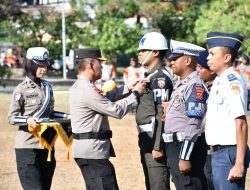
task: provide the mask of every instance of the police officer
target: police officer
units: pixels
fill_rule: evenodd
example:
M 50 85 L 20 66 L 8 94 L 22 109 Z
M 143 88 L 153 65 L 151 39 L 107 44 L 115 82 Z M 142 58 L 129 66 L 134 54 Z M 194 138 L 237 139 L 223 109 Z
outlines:
M 216 76 L 216 73 L 215 73 L 209 69 L 209 67 L 207 63 L 208 51 L 206 50 L 199 52 L 199 56 L 197 61 L 197 65 L 196 69 L 198 74 L 200 77 L 204 82 L 207 88 L 208 92 L 210 92 L 213 82 Z M 207 190 L 214 190 L 214 187 L 212 181 L 212 177 L 211 158 L 211 151 L 209 146 L 207 146 L 208 149 L 207 154 L 208 152 L 207 157 L 204 169 L 204 173 L 206 178 L 207 184 Z M 205 126 L 206 116 L 204 116 L 202 123 L 203 130 L 205 130 Z
M 71 88 L 70 91 L 70 112 L 72 116 L 71 120 L 73 135 L 73 156 L 82 173 L 86 186 L 87 190 L 97 190 L 101 189 L 106 190 L 117 190 L 118 187 L 116 179 L 115 170 L 112 164 L 109 160 L 110 156 L 115 156 L 111 142 L 112 132 L 109 125 L 108 116 L 117 118 L 121 118 L 133 108 L 132 106 L 136 103 L 136 100 L 144 88 L 141 82 L 137 83 L 136 86 L 130 85 L 121 87 L 113 91 L 107 92 L 105 96 L 103 92 L 96 88 L 94 84 L 96 80 L 100 79 L 102 74 L 102 69 L 100 61 L 104 59 L 101 56 L 100 49 L 96 48 L 77 49 L 74 56 L 78 66 L 78 78 Z M 134 86 L 132 94 L 129 92 Z M 119 98 L 124 100 L 115 102 Z
M 207 144 L 211 146 L 212 152 L 211 156 L 212 166 L 212 180 L 216 190 L 232 190 L 245 189 L 246 170 L 249 164 L 250 154 L 247 144 L 248 134 L 247 130 L 248 126 L 247 121 L 247 87 L 241 76 L 233 70 L 233 63 L 237 55 L 237 53 L 243 41 L 243 37 L 238 34 L 234 34 L 218 32 L 210 32 L 207 36 L 207 44 L 209 49 L 208 64 L 211 70 L 215 72 L 218 75 L 213 83 L 208 101 L 208 107 L 206 121 L 206 129 L 205 131 Z
M 166 163 L 166 158 L 164 150 L 164 144 L 161 136 L 163 131 L 163 127 L 161 119 L 163 111 L 161 105 L 162 101 L 168 101 L 171 95 L 173 89 L 173 85 L 171 77 L 167 70 L 165 68 L 162 62 L 168 48 L 166 39 L 161 33 L 155 32 L 151 32 L 146 34 L 141 38 L 138 49 L 139 53 L 139 60 L 140 64 L 148 69 L 148 73 L 146 73 L 144 81 L 147 81 L 146 89 L 141 96 L 139 96 L 136 114 L 136 121 L 138 126 L 139 136 L 139 144 L 142 164 L 145 177 L 145 182 L 147 190 L 163 190 L 170 189 L 169 184 L 169 172 Z
M 48 63 L 49 65 L 48 58 L 49 54 L 48 50 L 42 47 L 32 47 L 27 50 L 26 58 L 24 60 L 23 64 L 27 75 L 24 81 L 17 86 L 13 93 L 9 110 L 8 119 L 10 124 L 17 125 L 18 129 L 15 141 L 15 148 L 17 167 L 19 177 L 23 189 L 28 190 L 49 190 L 51 185 L 52 179 L 56 165 L 54 154 L 54 149 L 53 149 L 50 162 L 47 161 L 48 150 L 41 146 L 37 140 L 28 129 L 28 125 L 32 127 L 36 131 L 40 125 L 39 118 L 58 117 L 67 117 L 68 115 L 61 112 L 57 112 L 53 111 L 54 107 L 54 98 L 51 84 L 48 81 L 40 79 L 46 74 Z
M 171 68 L 173 69 L 173 73 L 180 76 L 180 80 L 175 84 L 174 91 L 171 97 L 167 110 L 163 138 L 166 145 L 166 149 L 167 161 L 170 168 L 170 172 L 177 190 L 188 190 L 197 189 L 202 190 L 206 188 L 206 183 L 203 169 L 206 159 L 207 148 L 206 150 L 205 136 L 201 134 L 203 131 L 201 125 L 202 120 L 205 113 L 205 105 L 208 94 L 207 93 L 203 82 L 197 74 L 196 69 L 197 57 L 199 56 L 199 52 L 205 50 L 204 48 L 193 44 L 171 40 L 170 44 L 172 49 L 171 55 L 168 58 L 171 63 Z

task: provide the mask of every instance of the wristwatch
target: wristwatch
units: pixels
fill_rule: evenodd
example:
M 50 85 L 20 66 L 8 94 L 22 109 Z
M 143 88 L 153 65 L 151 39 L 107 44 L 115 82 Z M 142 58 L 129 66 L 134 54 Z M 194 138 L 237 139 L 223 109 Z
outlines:
M 139 98 L 141 94 L 136 90 L 133 90 L 132 93 L 138 98 Z

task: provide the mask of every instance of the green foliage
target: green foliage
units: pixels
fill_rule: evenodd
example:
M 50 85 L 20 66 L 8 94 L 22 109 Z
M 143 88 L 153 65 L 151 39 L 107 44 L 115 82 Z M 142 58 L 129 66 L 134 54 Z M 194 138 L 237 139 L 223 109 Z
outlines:
M 128 27 L 124 22 L 126 18 L 130 16 L 134 16 L 139 10 L 138 1 L 124 0 L 126 1 L 108 1 L 105 3 L 100 1 L 99 7 L 96 11 L 96 17 L 94 20 L 90 20 L 84 28 L 77 30 L 80 35 L 76 40 L 78 39 L 78 42 L 75 43 L 75 45 L 79 45 L 79 38 L 82 45 L 86 47 L 99 47 L 102 49 L 103 53 L 111 56 L 118 55 L 135 55 L 137 52 L 137 48 L 139 41 L 142 36 L 142 30 L 139 24 L 132 28 Z
M 0 65 L 0 79 L 7 78 L 7 79 L 11 77 L 10 76 L 12 75 L 11 69 L 8 67 Z M 1 81 L 0 83 L 1 85 Z
M 161 0 L 153 0 L 149 1 L 141 0 L 99 0 L 91 4 L 84 0 L 72 0 L 71 3 L 73 14 L 66 16 L 66 28 L 67 50 L 81 46 L 88 47 L 100 47 L 104 53 L 111 56 L 118 55 L 136 55 L 138 43 L 143 34 L 149 31 L 159 31 L 163 33 L 167 39 L 174 39 L 198 44 L 205 47 L 206 34 L 210 31 L 217 31 L 239 33 L 243 35 L 245 39 L 243 50 L 250 52 L 250 0 L 213 0 L 166 1 L 163 5 Z M 0 9 L 2 12 L 0 23 L 0 42 L 11 42 L 20 46 L 25 50 L 32 46 L 45 46 L 50 52 L 50 59 L 59 59 L 62 53 L 61 26 L 61 14 L 53 12 L 53 9 L 43 9 L 36 12 L 29 12 L 25 13 L 20 11 L 20 7 L 13 8 L 13 4 L 10 4 L 8 0 L 4 0 Z M 125 18 L 137 16 L 137 23 L 133 29 L 124 24 Z M 139 21 L 142 16 L 147 16 L 149 26 L 146 30 L 141 27 Z M 87 14 L 86 5 L 90 6 L 95 9 L 96 17 L 92 18 Z M 49 34 L 52 38 L 48 41 L 42 40 L 45 34 Z
M 140 13 L 141 8 L 140 7 L 142 1 L 140 0 L 99 0 L 98 2 L 100 6 L 100 9 L 97 11 L 100 11 L 100 13 L 116 17 L 123 18 L 127 18 L 136 14 Z
M 15 42 L 26 50 L 30 47 L 35 46 L 42 46 L 47 48 L 50 52 L 50 59 L 57 59 L 61 53 L 62 50 L 61 45 L 61 26 L 60 22 L 56 19 L 54 20 L 50 20 L 46 12 L 40 12 L 36 18 L 34 18 L 34 15 L 30 14 L 23 14 L 18 21 L 19 28 L 18 26 L 16 29 L 16 33 L 19 39 Z M 44 41 L 42 40 L 45 34 L 47 34 L 51 35 L 51 39 L 48 41 Z M 45 23 L 50 23 L 49 25 Z
M 195 24 L 195 29 L 194 31 L 197 37 L 198 43 L 205 43 L 207 33 L 212 31 L 223 32 L 238 33 L 244 36 L 244 45 L 242 51 L 250 52 L 250 13 L 250 0 L 233 0 L 235 1 L 224 0 L 223 3 L 219 0 L 211 1 L 208 6 L 204 4 L 201 8 L 201 15 Z
M 138 44 L 142 34 L 141 35 L 141 30 L 139 26 L 135 28 L 128 28 L 126 24 L 124 23 L 124 19 L 119 18 L 115 18 L 106 16 L 106 17 L 102 18 L 102 20 L 96 19 L 92 25 L 85 29 L 85 33 L 83 34 L 84 44 L 85 46 L 94 47 L 100 47 L 104 53 L 112 56 L 118 54 L 122 55 L 123 54 L 128 55 L 135 54 Z M 92 34 L 95 29 L 97 33 Z
M 0 42 L 16 42 L 18 39 L 15 34 L 15 29 L 11 22 L 8 20 L 1 20 L 0 23 Z

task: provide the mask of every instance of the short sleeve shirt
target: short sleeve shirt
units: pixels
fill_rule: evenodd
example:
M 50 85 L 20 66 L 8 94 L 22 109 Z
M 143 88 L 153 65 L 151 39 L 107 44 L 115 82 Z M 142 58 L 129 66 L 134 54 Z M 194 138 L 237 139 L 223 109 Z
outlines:
M 208 99 L 207 113 L 206 122 L 205 128 L 206 140 L 209 145 L 218 145 L 216 144 L 225 145 L 232 145 L 236 144 L 236 126 L 235 119 L 238 117 L 243 116 L 247 114 L 247 88 L 246 84 L 242 78 L 238 73 L 233 70 L 233 67 L 230 67 L 220 76 L 215 79 Z

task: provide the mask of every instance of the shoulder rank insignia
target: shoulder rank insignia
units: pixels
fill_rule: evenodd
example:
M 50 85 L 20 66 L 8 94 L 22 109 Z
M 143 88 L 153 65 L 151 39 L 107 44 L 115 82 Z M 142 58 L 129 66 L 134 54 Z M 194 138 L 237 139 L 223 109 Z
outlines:
M 237 79 L 235 75 L 234 74 L 231 74 L 227 75 L 228 80 L 231 81 L 236 80 Z

